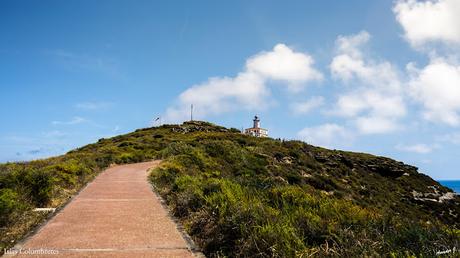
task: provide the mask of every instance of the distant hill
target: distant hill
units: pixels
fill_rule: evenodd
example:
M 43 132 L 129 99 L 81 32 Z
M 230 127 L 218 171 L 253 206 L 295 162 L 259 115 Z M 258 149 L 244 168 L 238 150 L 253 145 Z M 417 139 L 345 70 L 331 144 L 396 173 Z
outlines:
M 366 154 L 324 149 L 298 141 L 286 141 L 242 135 L 237 129 L 229 129 L 204 122 L 187 122 L 181 125 L 166 125 L 138 130 L 132 133 L 98 141 L 58 157 L 24 163 L 11 163 L 0 165 L 0 233 L 2 248 L 12 245 L 35 225 L 44 220 L 48 215 L 31 211 L 37 207 L 59 207 L 103 169 L 114 163 L 131 163 L 154 159 L 163 159 L 161 166 L 151 172 L 150 180 L 193 239 L 206 255 L 213 257 L 221 256 L 282 257 L 382 255 L 420 255 L 431 256 L 440 251 L 460 249 L 460 198 L 431 178 L 418 172 L 417 168 L 386 158 Z

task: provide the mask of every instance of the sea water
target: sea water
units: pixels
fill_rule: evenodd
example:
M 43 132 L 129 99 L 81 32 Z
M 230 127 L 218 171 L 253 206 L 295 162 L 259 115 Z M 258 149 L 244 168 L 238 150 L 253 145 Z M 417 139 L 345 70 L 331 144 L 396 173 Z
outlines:
M 459 194 L 460 194 L 460 180 L 440 180 L 439 182 L 443 185 L 450 188 L 451 189 L 455 192 Z

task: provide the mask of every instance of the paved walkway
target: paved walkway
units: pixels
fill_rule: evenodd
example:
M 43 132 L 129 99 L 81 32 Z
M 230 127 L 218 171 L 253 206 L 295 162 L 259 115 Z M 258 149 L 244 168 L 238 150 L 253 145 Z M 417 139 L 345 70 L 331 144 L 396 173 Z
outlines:
M 30 257 L 194 257 L 187 244 L 158 198 L 152 191 L 151 186 L 147 180 L 147 169 L 156 166 L 159 162 L 147 162 L 135 164 L 112 167 L 102 173 L 75 197 L 72 201 L 33 236 L 25 241 L 22 251 L 35 250 L 56 250 L 60 254 L 46 255 L 20 255 Z

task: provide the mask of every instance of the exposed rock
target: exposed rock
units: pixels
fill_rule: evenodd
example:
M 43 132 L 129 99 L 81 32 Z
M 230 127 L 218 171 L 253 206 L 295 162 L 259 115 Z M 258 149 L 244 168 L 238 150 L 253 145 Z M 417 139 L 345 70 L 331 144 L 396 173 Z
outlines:
M 448 192 L 443 195 L 439 197 L 439 201 L 442 202 L 455 199 L 455 193 L 451 192 Z
M 312 176 L 312 175 L 302 170 L 301 172 L 300 172 L 302 177 L 307 178 L 311 178 Z
M 177 133 L 184 133 L 182 134 L 197 132 L 229 132 L 230 130 L 224 127 L 217 126 L 210 123 L 198 121 L 188 121 L 190 122 L 185 122 L 181 125 L 173 126 L 171 127 L 171 131 Z
M 434 192 L 423 193 L 415 191 L 416 190 L 412 191 L 412 193 L 414 200 L 421 201 L 428 201 L 442 203 L 452 200 L 454 200 L 456 196 L 455 193 L 451 192 L 441 193 L 437 187 L 435 186 L 429 186 L 428 188 L 432 188 Z
M 287 156 L 282 158 L 282 163 L 287 164 L 292 164 L 293 161 L 292 157 Z
M 281 176 L 278 176 L 274 177 L 275 180 L 284 184 L 288 184 L 288 181 L 282 177 Z

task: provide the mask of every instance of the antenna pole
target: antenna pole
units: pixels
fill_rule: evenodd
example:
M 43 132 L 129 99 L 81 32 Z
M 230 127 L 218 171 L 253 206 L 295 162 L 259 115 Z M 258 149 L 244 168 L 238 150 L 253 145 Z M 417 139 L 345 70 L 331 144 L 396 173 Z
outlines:
M 193 121 L 193 104 L 191 104 L 191 119 L 189 120 Z

